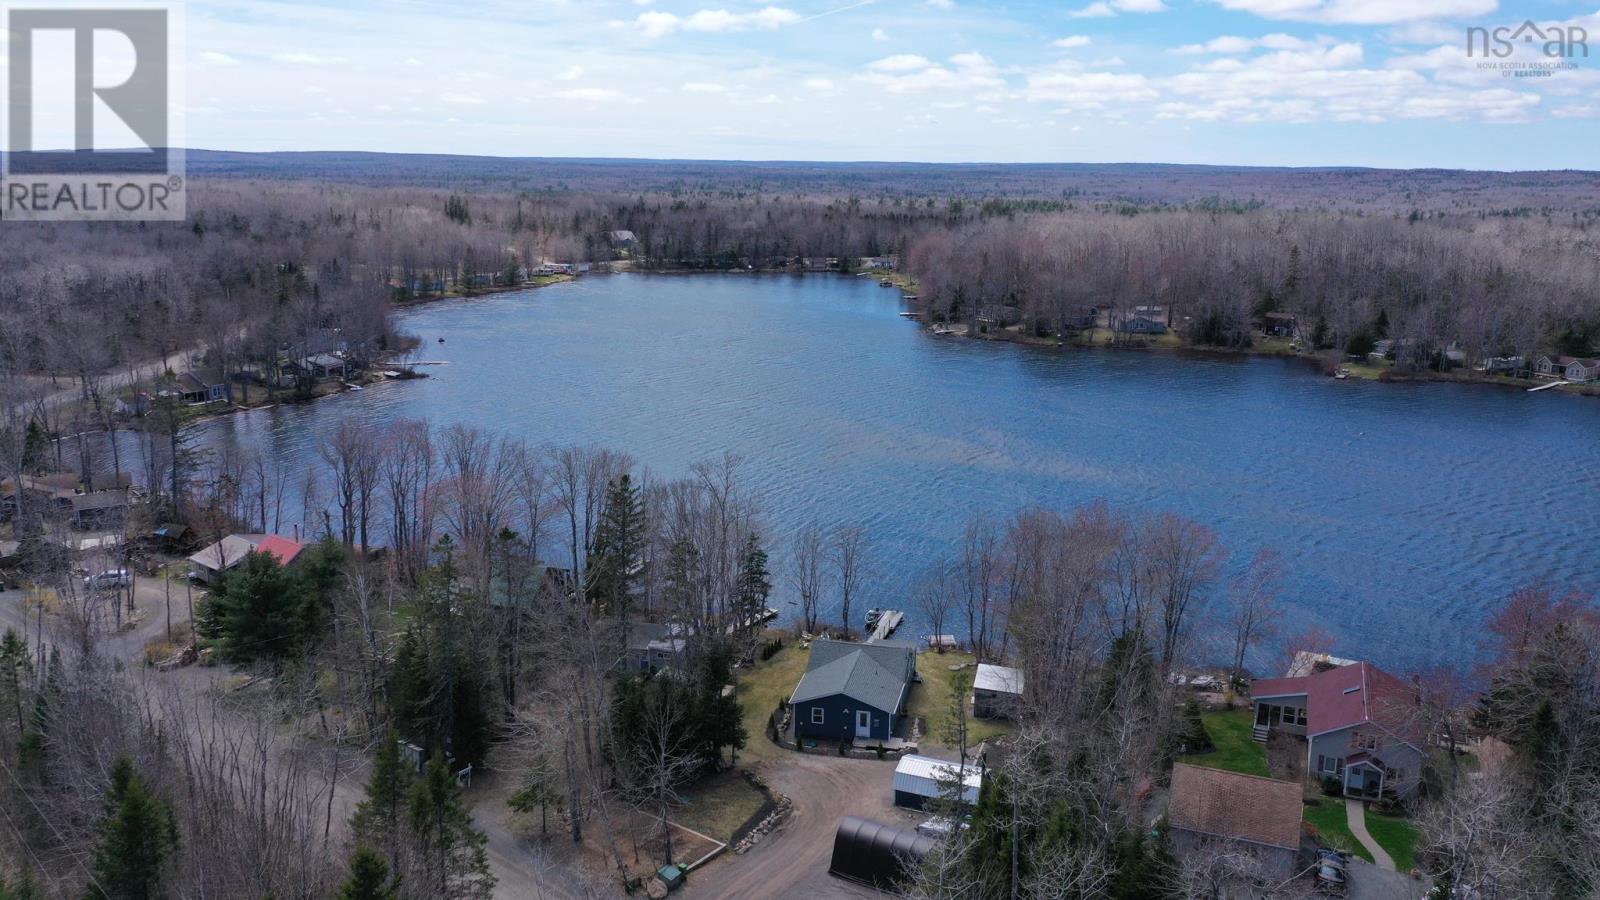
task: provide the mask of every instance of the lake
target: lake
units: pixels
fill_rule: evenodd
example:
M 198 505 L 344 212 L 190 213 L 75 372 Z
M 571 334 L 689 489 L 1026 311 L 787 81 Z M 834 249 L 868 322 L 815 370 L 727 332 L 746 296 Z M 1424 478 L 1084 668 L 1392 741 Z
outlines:
M 375 426 L 401 416 L 473 424 L 555 444 L 594 443 L 629 452 L 654 474 L 678 477 L 693 463 L 732 451 L 745 457 L 745 478 L 763 502 L 778 572 L 792 533 L 803 524 L 861 523 L 872 534 L 873 590 L 862 604 L 909 608 L 904 596 L 918 571 L 956 540 L 967 518 L 981 510 L 1004 516 L 1027 504 L 1067 509 L 1099 500 L 1133 511 L 1180 513 L 1213 528 L 1240 563 L 1264 546 L 1282 555 L 1288 633 L 1317 623 L 1341 638 L 1338 650 L 1396 666 L 1423 665 L 1471 652 L 1486 606 L 1535 578 L 1594 589 L 1600 577 L 1600 541 L 1592 519 L 1600 507 L 1600 401 L 1479 386 L 1334 381 L 1297 361 L 1158 353 L 1054 350 L 932 336 L 900 316 L 899 294 L 869 279 L 838 276 L 648 275 L 595 276 L 548 288 L 422 306 L 402 313 L 399 327 L 423 339 L 417 358 L 449 363 L 425 368 L 428 380 L 384 384 L 311 403 L 222 417 L 203 425 L 204 442 L 253 442 L 297 465 L 320 467 L 315 448 L 344 418 Z

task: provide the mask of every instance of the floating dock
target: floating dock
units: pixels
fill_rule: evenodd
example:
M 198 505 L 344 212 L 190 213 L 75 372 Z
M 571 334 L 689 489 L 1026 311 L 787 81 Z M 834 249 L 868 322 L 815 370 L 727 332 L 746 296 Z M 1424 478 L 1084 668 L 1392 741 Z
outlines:
M 892 635 L 902 623 L 904 618 L 904 613 L 894 610 L 883 610 L 878 621 L 866 643 L 872 643 L 886 639 Z

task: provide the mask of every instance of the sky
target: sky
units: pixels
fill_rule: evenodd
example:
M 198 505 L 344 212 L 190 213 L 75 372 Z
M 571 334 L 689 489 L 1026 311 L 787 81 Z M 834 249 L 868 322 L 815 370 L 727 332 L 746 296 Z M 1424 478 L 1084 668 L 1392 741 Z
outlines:
M 964 0 L 493 0 L 482 2 L 343 0 L 189 0 L 186 9 L 184 139 L 192 147 L 238 150 L 361 150 L 525 156 L 972 162 L 1146 162 L 1520 169 L 1600 167 L 1600 0 L 1074 0 L 1053 3 Z M 1547 57 L 1540 42 L 1514 42 L 1508 58 L 1467 55 L 1468 27 L 1513 29 L 1528 19 L 1569 36 L 1592 35 L 1591 57 Z M 1509 66 L 1570 63 L 1526 78 Z

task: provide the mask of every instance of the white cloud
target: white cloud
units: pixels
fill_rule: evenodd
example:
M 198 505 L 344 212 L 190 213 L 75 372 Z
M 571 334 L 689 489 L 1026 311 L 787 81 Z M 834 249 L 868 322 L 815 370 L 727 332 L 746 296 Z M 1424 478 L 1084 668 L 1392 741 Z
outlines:
M 463 105 L 483 105 L 488 102 L 482 95 L 475 92 L 468 93 L 448 92 L 440 96 L 441 101 L 452 104 Z
M 555 76 L 556 81 L 575 81 L 582 77 L 585 69 L 581 66 L 575 65 L 563 71 Z
M 724 9 L 702 9 L 684 17 L 670 13 L 657 11 L 642 12 L 632 24 L 648 38 L 660 38 L 680 30 L 704 33 L 725 33 L 752 30 L 772 30 L 804 21 L 798 12 L 782 7 L 769 6 L 747 12 L 735 12 Z
M 705 82 L 690 82 L 682 85 L 682 89 L 686 92 L 695 93 L 714 93 L 718 94 L 727 92 L 728 88 L 721 84 Z
M 814 77 L 806 79 L 802 82 L 803 86 L 810 90 L 817 91 L 829 91 L 835 88 L 834 82 L 826 78 Z
M 1551 111 L 1552 116 L 1559 118 L 1591 118 L 1600 117 L 1600 107 L 1585 105 L 1574 105 L 1555 108 Z
M 214 51 L 203 51 L 200 55 L 200 59 L 203 64 L 214 66 L 232 66 L 238 64 L 238 60 L 226 54 Z M 0 28 L 0 42 L 5 40 L 5 31 Z
M 872 31 L 871 36 L 872 40 L 879 42 L 886 42 L 890 40 L 890 37 L 884 29 L 880 28 L 876 28 Z
M 424 65 L 422 61 L 414 57 L 408 57 L 405 61 L 405 66 L 412 68 L 419 68 Z
M 577 88 L 556 92 L 553 96 L 563 99 L 591 102 L 618 102 L 628 99 L 621 92 L 613 89 L 587 87 L 589 88 Z
M 1003 88 L 1005 83 L 994 63 L 980 53 L 968 52 L 949 57 L 948 65 L 937 64 L 921 56 L 905 54 L 885 58 L 869 65 L 865 80 L 889 93 L 993 91 Z
M 1463 39 L 1463 30 L 1459 27 L 1454 27 L 1435 22 L 1412 22 L 1392 28 L 1385 32 L 1385 37 L 1393 44 L 1433 44 L 1459 42 Z
M 922 69 L 932 66 L 932 62 L 923 56 L 912 54 L 897 54 L 892 56 L 886 57 L 869 64 L 868 68 L 877 72 L 904 72 Z
M 272 57 L 280 62 L 298 65 L 319 65 L 340 63 L 345 62 L 345 58 L 339 57 L 322 56 L 306 52 L 295 52 L 291 53 L 276 54 Z
M 955 6 L 954 0 L 925 0 L 927 6 L 945 10 L 953 9 Z
M 1162 12 L 1170 9 L 1162 0 L 1097 0 L 1087 6 L 1068 12 L 1070 18 L 1102 18 L 1115 16 L 1119 13 L 1129 13 L 1144 14 Z
M 1428 20 L 1470 18 L 1498 10 L 1498 0 L 1214 0 L 1225 9 L 1251 13 L 1264 18 L 1309 21 L 1337 24 L 1385 25 Z
M 1072 35 L 1057 39 L 1051 42 L 1052 47 L 1063 49 L 1067 49 L 1085 46 L 1089 45 L 1093 41 L 1088 35 Z
M 635 21 L 635 25 L 646 37 L 653 38 L 663 37 L 678 29 L 683 21 L 676 15 L 670 13 L 650 11 L 639 15 Z

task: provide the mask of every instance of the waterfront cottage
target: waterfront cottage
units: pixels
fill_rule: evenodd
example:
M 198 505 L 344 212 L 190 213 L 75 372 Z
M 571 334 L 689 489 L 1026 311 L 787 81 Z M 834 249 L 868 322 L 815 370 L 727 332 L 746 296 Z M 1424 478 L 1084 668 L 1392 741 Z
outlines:
M 1567 356 L 1546 355 L 1540 358 L 1536 364 L 1536 370 L 1539 375 L 1557 378 L 1563 378 L 1569 381 L 1581 383 L 1600 379 L 1600 358 L 1582 358 Z
M 261 534 L 231 534 L 188 557 L 192 566 L 190 578 L 203 583 L 213 583 L 223 574 L 241 564 L 250 553 L 257 552 L 273 556 L 280 565 L 288 566 L 294 562 L 305 548 L 304 544 L 281 536 Z
M 626 652 L 626 665 L 629 670 L 644 673 L 654 672 L 662 669 L 679 667 L 682 663 L 687 644 L 687 630 L 677 625 L 657 623 L 640 622 L 630 624 L 628 628 Z
M 797 737 L 803 738 L 846 741 L 865 740 L 887 741 L 892 737 L 905 714 L 910 688 L 915 676 L 915 649 L 911 644 L 895 641 L 861 644 L 825 639 L 814 641 L 805 672 L 790 699 Z
M 212 370 L 187 371 L 177 377 L 177 388 L 181 401 L 187 405 L 197 405 L 226 399 L 227 393 L 226 381 L 219 371 Z
M 973 683 L 973 715 L 979 718 L 1010 718 L 1015 716 L 1023 695 L 1024 675 L 1021 670 L 1009 667 L 980 663 L 977 667 Z
M 1295 783 L 1179 763 L 1173 766 L 1168 817 L 1173 849 L 1178 857 L 1214 858 L 1219 849 L 1242 851 L 1254 857 L 1258 873 L 1286 881 L 1295 874 L 1303 812 L 1300 786 Z
M 1256 739 L 1264 742 L 1274 730 L 1306 738 L 1306 772 L 1313 778 L 1338 781 L 1345 795 L 1365 799 L 1409 796 L 1418 785 L 1426 755 L 1416 687 L 1366 662 L 1331 667 L 1302 676 L 1260 680 L 1251 685 Z

